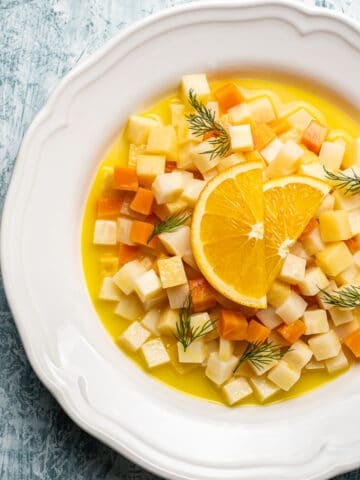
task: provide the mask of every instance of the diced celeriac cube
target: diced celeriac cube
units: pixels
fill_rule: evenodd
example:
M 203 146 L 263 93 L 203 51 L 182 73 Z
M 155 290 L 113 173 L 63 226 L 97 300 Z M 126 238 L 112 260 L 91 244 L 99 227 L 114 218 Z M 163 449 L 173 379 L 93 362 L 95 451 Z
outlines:
M 265 161 L 269 164 L 277 157 L 279 153 L 282 149 L 284 145 L 282 141 L 277 138 L 273 140 L 260 151 L 261 156 L 265 159 Z
M 310 267 L 306 269 L 304 278 L 298 285 L 302 294 L 308 296 L 312 296 L 318 293 L 320 288 L 322 289 L 326 288 L 329 284 L 329 280 L 324 273 L 319 267 Z
M 138 260 L 134 260 L 127 263 L 121 267 L 117 273 L 113 276 L 113 280 L 117 287 L 118 287 L 127 295 L 133 292 L 135 288 L 135 282 L 136 278 L 145 273 L 146 269 L 144 265 Z
M 320 307 L 325 310 L 328 310 L 332 307 L 328 303 L 324 301 L 326 299 L 325 298 L 322 292 L 318 292 L 316 296 L 317 302 Z M 324 291 L 329 293 L 333 293 L 334 291 L 338 289 L 338 287 L 335 281 L 331 279 L 327 287 L 323 288 Z
M 320 233 L 321 237 L 324 242 L 334 242 L 348 239 L 352 237 L 349 221 L 348 215 L 347 211 L 343 210 L 333 210 L 324 212 L 319 216 L 319 223 Z
M 150 336 L 152 334 L 137 321 L 135 321 L 127 328 L 119 338 L 119 342 L 126 348 L 132 351 L 137 351 L 146 341 Z
M 316 162 L 312 163 L 306 164 L 301 164 L 299 167 L 298 172 L 299 174 L 309 176 L 323 180 L 327 179 L 326 178 L 326 172 L 325 172 L 323 167 L 320 163 Z
M 330 332 L 314 336 L 309 339 L 308 342 L 310 349 L 312 350 L 316 360 L 320 361 L 335 357 L 339 354 L 341 347 L 340 341 L 337 336 L 332 329 Z
M 198 313 L 191 315 L 190 319 L 190 323 L 193 330 L 200 330 L 206 327 L 206 332 L 211 332 L 213 329 L 213 325 L 210 318 L 209 314 L 206 312 L 200 312 L 202 313 Z
M 164 306 L 167 302 L 167 298 L 166 291 L 162 290 L 160 294 L 143 302 L 143 307 L 145 311 L 148 311 L 154 308 L 160 308 Z
M 290 286 L 279 281 L 275 280 L 271 286 L 267 294 L 267 301 L 272 307 L 276 308 L 283 304 L 289 296 L 291 291 Z
M 320 214 L 326 211 L 333 210 L 334 208 L 335 203 L 335 199 L 333 195 L 330 194 L 326 195 L 321 203 L 319 208 L 314 216 L 318 218 Z
M 257 374 L 256 375 L 260 376 L 267 372 L 277 365 L 278 364 L 278 360 L 274 359 L 265 364 L 264 362 L 258 365 L 259 364 L 253 364 L 252 362 L 248 362 L 251 369 L 253 371 Z
M 184 145 L 180 145 L 178 153 L 177 167 L 180 169 L 194 170 L 196 167 L 193 161 L 193 151 L 199 142 L 198 142 L 190 141 L 192 142 L 188 142 Z M 200 141 L 201 142 L 201 137 L 197 137 Z
M 180 227 L 176 230 L 172 232 L 167 232 L 159 234 L 159 238 L 169 253 L 182 257 L 182 256 L 191 252 L 190 235 L 190 227 L 185 225 Z
M 183 284 L 178 286 L 167 288 L 166 291 L 170 307 L 173 309 L 179 309 L 183 307 L 188 297 L 190 291 L 189 286 L 187 282 Z
M 305 367 L 306 370 L 321 370 L 325 368 L 325 366 L 324 362 L 320 362 L 315 360 L 311 360 Z
M 216 167 L 212 169 L 202 173 L 203 178 L 205 182 L 206 183 L 216 176 L 218 173 L 218 171 Z
M 205 366 L 207 365 L 207 361 L 209 356 L 212 352 L 218 352 L 219 348 L 219 344 L 217 339 L 215 339 L 205 343 L 205 357 L 206 357 L 202 365 Z
M 243 101 L 243 103 L 236 105 L 228 110 L 228 114 L 229 120 L 232 125 L 237 125 L 246 123 L 250 123 L 253 121 L 252 116 L 247 103 Z
M 193 252 L 188 252 L 183 255 L 183 261 L 193 269 L 193 270 L 198 271 L 199 271 L 198 265 L 197 265 L 194 257 L 192 253 Z
M 258 311 L 256 315 L 265 326 L 271 330 L 277 327 L 278 326 L 282 323 L 282 319 L 277 315 L 274 308 L 268 307 L 267 309 L 263 309 Z
M 137 294 L 142 302 L 144 302 L 161 294 L 162 286 L 160 280 L 156 273 L 152 268 L 146 272 L 134 279 L 134 289 Z
M 181 103 L 172 103 L 171 105 L 170 103 L 171 119 L 171 123 L 174 127 L 178 127 L 181 123 L 184 117 L 185 107 L 185 105 Z
M 268 123 L 276 119 L 276 114 L 274 108 L 270 99 L 264 96 L 248 102 L 248 107 L 255 122 L 264 123 Z
M 191 154 L 193 163 L 199 171 L 203 174 L 208 171 L 216 167 L 219 162 L 219 157 L 214 155 L 211 159 L 211 153 L 213 149 L 213 145 L 208 141 L 204 141 L 198 145 L 193 148 Z M 203 153 L 207 151 L 209 153 Z
M 343 271 L 353 264 L 353 258 L 347 246 L 344 242 L 338 242 L 329 244 L 321 251 L 316 254 L 316 260 L 319 267 L 323 270 L 326 275 L 334 277 L 338 275 Z
M 283 321 L 287 324 L 291 324 L 297 320 L 303 315 L 305 311 L 307 306 L 307 302 L 299 295 L 295 292 L 291 291 L 289 295 L 285 301 L 275 310 L 276 314 L 281 317 Z
M 355 319 L 348 323 L 343 324 L 334 328 L 334 331 L 341 342 L 345 337 L 353 332 L 359 328 L 359 323 L 357 318 L 355 318 Z
M 293 173 L 297 170 L 300 159 L 303 154 L 303 149 L 297 144 L 293 140 L 289 140 L 284 144 L 276 157 L 270 163 L 266 170 L 266 174 L 268 178 L 273 178 L 275 177 L 289 175 Z
M 178 355 L 178 361 L 181 363 L 197 363 L 201 364 L 205 359 L 206 351 L 204 343 L 202 339 L 197 339 L 190 344 L 185 351 L 183 345 L 179 342 L 177 343 Z
M 281 280 L 286 282 L 290 284 L 296 284 L 304 280 L 305 276 L 306 260 L 293 254 L 289 253 L 285 259 L 280 272 L 279 277 Z
M 289 364 L 289 365 L 295 369 L 300 370 L 309 362 L 313 355 L 312 351 L 310 349 L 306 343 L 301 340 L 296 341 L 288 351 L 283 357 L 283 360 Z
M 313 230 L 302 239 L 302 243 L 304 247 L 306 252 L 311 256 L 324 249 L 325 247 L 320 235 L 320 230 L 318 226 L 316 226 Z
M 103 300 L 114 301 L 118 301 L 121 299 L 121 295 L 119 291 L 119 290 L 113 281 L 114 280 L 110 277 L 104 277 L 103 280 L 102 284 L 100 289 L 99 298 Z
M 294 127 L 299 130 L 305 130 L 308 126 L 312 120 L 314 120 L 313 116 L 309 113 L 303 108 L 302 108 L 291 115 L 287 117 L 287 121 Z
M 140 145 L 130 144 L 129 146 L 129 150 L 128 161 L 127 166 L 131 168 L 136 168 L 137 164 L 138 155 L 143 154 L 145 153 L 146 145 Z
M 182 260 L 180 256 L 174 256 L 169 258 L 163 259 L 159 259 L 157 262 L 161 283 L 161 284 L 164 289 L 174 287 L 185 284 L 187 281 L 187 279 Z
M 333 194 L 335 199 L 335 208 L 350 211 L 355 209 L 360 208 L 360 194 L 350 195 L 346 195 L 339 190 L 334 190 Z M 345 174 L 345 171 L 341 172 Z
M 338 170 L 342 163 L 345 151 L 345 146 L 338 143 L 325 141 L 322 145 L 319 154 L 319 159 L 323 166 L 327 169 L 331 171 Z
M 185 211 L 188 206 L 188 205 L 185 201 L 180 198 L 179 197 L 176 201 L 158 205 L 155 203 L 152 208 L 153 213 L 161 219 L 164 220 L 170 216 L 175 214 L 181 212 Z
M 360 234 L 360 208 L 356 209 L 355 209 L 348 212 L 348 219 L 352 236 L 354 236 Z
M 224 385 L 223 384 L 222 391 L 228 404 L 233 405 L 243 399 L 251 395 L 253 391 L 249 383 L 246 378 L 242 377 L 234 377 Z
M 141 324 L 148 330 L 156 336 L 157 336 L 161 335 L 157 328 L 158 323 L 160 318 L 160 310 L 155 308 L 150 310 L 149 310 L 141 320 Z
M 165 155 L 168 160 L 173 161 L 177 161 L 177 138 L 175 128 L 170 125 L 165 126 L 157 126 L 151 129 L 148 139 L 146 149 L 148 153 L 156 154 Z
M 229 126 L 229 133 L 231 141 L 231 146 L 233 151 L 250 151 L 254 149 L 254 145 L 251 128 L 250 124 L 246 124 L 242 125 Z
M 276 366 L 272 369 L 268 375 L 268 379 L 276 385 L 283 390 L 287 391 L 300 379 L 301 371 L 295 368 L 284 360 L 280 360 Z
M 257 397 L 259 401 L 263 402 L 267 400 L 276 394 L 280 389 L 279 387 L 270 381 L 265 377 L 251 377 L 249 380 Z
M 117 220 L 117 238 L 118 242 L 131 246 L 132 246 L 136 245 L 130 240 L 130 234 L 133 224 L 133 220 L 127 219 L 129 218 L 119 217 Z
M 177 332 L 176 325 L 179 320 L 179 310 L 174 310 L 168 307 L 161 311 L 159 320 L 157 328 L 160 333 L 166 335 L 173 335 Z
M 127 296 L 123 296 L 117 305 L 114 311 L 115 314 L 124 318 L 131 321 L 138 320 L 144 315 L 144 311 L 141 303 L 138 298 L 135 294 L 132 294 Z
M 164 345 L 160 339 L 155 339 L 149 341 L 142 345 L 141 350 L 148 367 L 153 368 L 170 362 L 170 358 L 168 354 Z
M 181 195 L 181 199 L 185 201 L 189 206 L 194 207 L 198 199 L 201 192 L 206 184 L 206 182 L 202 180 L 196 179 L 192 179 L 192 180 L 188 182 L 183 191 Z
M 137 145 L 146 144 L 150 131 L 160 123 L 154 119 L 142 116 L 136 115 L 131 115 L 129 118 L 127 128 L 127 138 L 130 143 Z
M 246 162 L 246 159 L 243 153 L 239 152 L 230 155 L 221 159 L 217 166 L 217 170 L 220 172 L 226 169 L 239 164 L 242 163 Z
M 219 357 L 220 359 L 225 361 L 229 360 L 232 356 L 234 352 L 234 344 L 232 341 L 221 338 L 219 340 Z M 210 316 L 209 319 L 210 321 Z
M 306 328 L 305 335 L 310 335 L 323 333 L 327 333 L 329 330 L 329 326 L 326 311 L 323 309 L 317 309 L 315 310 L 309 310 L 304 313 L 303 318 Z
M 93 238 L 93 243 L 97 245 L 115 245 L 117 242 L 117 226 L 115 221 L 109 220 L 96 220 L 95 222 Z
M 359 271 L 356 265 L 352 265 L 342 272 L 337 276 L 336 277 L 336 283 L 340 286 L 352 284 L 356 282 L 356 278 L 358 277 L 359 273 Z
M 309 259 L 310 261 L 310 257 L 304 248 L 302 244 L 298 241 L 291 247 L 290 253 L 299 257 L 303 259 L 307 262 Z
M 209 97 L 210 93 L 210 88 L 207 79 L 206 74 L 193 74 L 189 75 L 184 75 L 182 78 L 182 91 L 184 99 L 184 103 L 188 103 L 188 99 L 190 90 L 196 95 L 197 99 L 203 103 L 206 103 Z
M 350 310 L 344 310 L 333 307 L 328 310 L 332 320 L 335 326 L 339 326 L 350 322 L 353 320 L 353 312 Z
M 171 172 L 158 175 L 152 184 L 152 191 L 156 200 L 157 204 L 161 204 L 175 201 L 180 194 L 182 193 L 184 185 L 183 184 L 183 176 L 178 172 Z
M 228 361 L 221 360 L 219 354 L 216 352 L 212 352 L 209 356 L 206 369 L 204 374 L 213 382 L 219 386 L 226 382 L 231 377 L 236 366 L 238 362 L 238 357 L 232 356 Z
M 166 156 L 162 155 L 138 155 L 136 168 L 139 181 L 140 185 L 150 187 L 157 176 L 163 174 L 165 171 Z
M 343 370 L 349 366 L 349 363 L 347 358 L 342 350 L 340 350 L 340 352 L 336 357 L 326 360 L 325 361 L 325 365 L 327 369 L 328 373 L 333 373 L 337 371 Z

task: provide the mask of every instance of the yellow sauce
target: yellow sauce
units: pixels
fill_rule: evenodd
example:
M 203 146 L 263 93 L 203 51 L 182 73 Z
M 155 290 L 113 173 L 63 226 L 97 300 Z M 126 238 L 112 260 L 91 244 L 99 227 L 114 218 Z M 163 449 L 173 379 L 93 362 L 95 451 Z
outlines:
M 117 254 L 118 247 L 100 246 L 95 246 L 92 242 L 94 223 L 96 219 L 96 202 L 103 189 L 103 179 L 100 168 L 90 191 L 84 214 L 82 238 L 83 267 L 89 293 L 99 317 L 107 331 L 115 341 L 128 326 L 129 322 L 113 314 L 115 303 L 98 300 L 98 295 L 102 277 L 99 259 L 103 252 Z M 269 94 L 275 104 L 277 95 L 284 104 L 295 102 L 301 107 L 304 101 L 319 111 L 329 128 L 339 130 L 338 136 L 348 139 L 352 137 L 360 137 L 360 126 L 346 114 L 331 103 L 307 91 L 288 85 L 270 82 L 265 80 L 245 79 L 241 80 L 232 80 L 247 90 L 253 97 Z M 206 378 L 202 367 L 197 367 L 183 375 L 178 374 L 171 365 L 165 365 L 153 370 L 148 370 L 139 353 L 131 354 L 126 352 L 133 361 L 148 374 L 155 378 L 176 389 L 191 395 L 215 402 L 224 403 L 221 391 Z M 303 370 L 300 380 L 293 386 L 289 392 L 279 392 L 266 403 L 274 403 L 299 396 L 334 379 L 345 372 L 329 375 L 325 370 L 311 371 Z M 101 166 L 126 165 L 128 157 L 128 143 L 121 133 L 105 157 Z M 170 123 L 170 111 L 169 104 L 176 99 L 175 95 L 165 99 L 144 113 L 160 115 L 165 125 Z M 261 405 L 253 395 L 250 400 L 246 400 L 240 405 Z M 218 86 L 225 82 L 212 82 L 211 86 Z

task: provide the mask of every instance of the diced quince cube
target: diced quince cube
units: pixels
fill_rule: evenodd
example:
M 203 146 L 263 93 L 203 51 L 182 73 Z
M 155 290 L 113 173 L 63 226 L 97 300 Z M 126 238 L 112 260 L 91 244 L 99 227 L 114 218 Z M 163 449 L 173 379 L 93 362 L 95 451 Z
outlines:
M 165 173 L 157 176 L 152 185 L 152 191 L 156 200 L 157 204 L 163 204 L 169 202 L 174 202 L 179 196 L 183 190 L 183 177 L 180 172 L 174 172 L 170 173 Z
M 205 327 L 206 323 L 208 327 L 206 331 L 210 332 L 213 330 L 213 326 L 210 322 L 210 317 L 208 313 L 206 312 L 199 312 L 201 313 L 196 313 L 192 315 L 191 314 L 190 321 L 191 326 L 194 330 L 198 329 L 200 330 Z
M 160 339 L 155 339 L 149 341 L 142 345 L 141 350 L 143 354 L 148 367 L 153 368 L 170 362 L 170 358 L 168 354 L 164 345 Z
M 273 106 L 271 101 L 266 97 L 264 96 L 248 102 L 248 107 L 255 122 L 263 123 L 267 123 L 271 122 L 276 119 L 276 113 Z
M 320 214 L 327 211 L 335 209 L 334 208 L 335 202 L 335 198 L 333 195 L 329 194 L 327 195 L 326 195 L 320 205 L 318 210 L 315 215 L 315 217 L 319 217 Z
M 294 322 L 299 319 L 303 315 L 305 311 L 307 306 L 307 302 L 299 295 L 292 290 L 289 295 L 285 301 L 278 307 L 277 307 L 275 311 L 277 315 L 281 317 L 286 324 L 290 324 Z
M 287 391 L 300 379 L 301 371 L 295 368 L 282 359 L 270 372 L 268 375 L 268 379 L 276 385 L 283 390 Z
M 326 180 L 326 173 L 324 170 L 323 166 L 319 163 L 311 163 L 307 164 L 303 164 L 299 166 L 298 172 L 299 174 L 308 176 L 323 180 Z
M 158 323 L 160 318 L 160 310 L 155 308 L 150 310 L 149 310 L 141 320 L 141 324 L 148 330 L 156 336 L 157 336 L 161 335 L 157 328 Z
M 260 153 L 267 163 L 270 164 L 278 155 L 282 149 L 284 145 L 282 141 L 277 138 L 276 138 L 270 142 L 267 146 L 262 149 L 261 149 Z
M 329 309 L 329 313 L 333 322 L 335 326 L 339 326 L 350 322 L 353 320 L 353 312 L 350 310 L 344 310 L 334 307 Z M 341 291 L 341 288 L 340 290 L 337 291 Z
M 319 291 L 320 287 L 322 289 L 326 288 L 329 284 L 329 280 L 324 273 L 319 267 L 309 267 L 305 272 L 305 276 L 303 280 L 298 284 L 301 292 L 303 295 L 310 296 L 316 295 Z
M 213 145 L 208 141 L 204 141 L 198 145 L 193 148 L 191 154 L 192 161 L 198 170 L 203 174 L 208 171 L 216 167 L 219 162 L 219 157 L 215 156 L 211 159 L 211 153 L 213 150 Z
M 119 338 L 119 342 L 126 348 L 132 351 L 137 351 L 146 341 L 150 336 L 152 334 L 137 321 L 135 321 L 129 326 Z
M 347 211 L 343 210 L 334 210 L 332 211 L 323 212 L 319 217 L 319 223 L 320 233 L 321 237 L 324 242 L 334 242 L 348 239 L 352 237 L 352 233 L 350 227 L 348 215 Z
M 321 334 L 311 337 L 308 341 L 309 346 L 311 350 L 312 350 L 316 360 L 320 361 L 335 357 L 339 354 L 341 347 L 340 341 L 333 330 L 329 331 L 331 332 Z
M 340 352 L 336 357 L 326 360 L 325 361 L 325 365 L 327 369 L 328 373 L 333 373 L 338 371 L 343 370 L 349 366 L 349 363 L 347 358 L 342 350 L 340 350 Z
M 181 169 L 193 170 L 197 168 L 196 167 L 193 160 L 193 152 L 198 143 L 198 142 L 194 143 L 194 141 L 186 143 L 179 148 L 177 164 L 177 168 Z M 200 138 L 200 143 L 202 137 L 198 137 L 199 140 Z
M 325 248 L 325 246 L 321 238 L 320 231 L 319 227 L 317 226 L 308 234 L 302 239 L 302 243 L 307 253 L 311 256 L 319 252 Z
M 322 370 L 326 367 L 325 366 L 324 362 L 320 362 L 315 360 L 311 360 L 305 367 L 306 370 L 314 371 L 318 370 Z
M 359 271 L 356 265 L 353 264 L 337 276 L 336 277 L 336 282 L 339 286 L 348 285 L 354 283 L 356 283 L 356 279 L 359 275 Z
M 267 400 L 276 394 L 280 389 L 279 387 L 265 377 L 251 377 L 249 380 L 259 401 L 263 402 Z
M 222 338 L 220 338 L 219 343 L 219 357 L 220 359 L 225 361 L 229 360 L 232 356 L 234 352 L 234 344 L 231 340 L 227 340 Z M 210 321 L 210 316 L 209 319 Z
M 275 308 L 279 307 L 281 305 L 286 301 L 289 296 L 291 291 L 290 286 L 279 281 L 275 280 L 271 286 L 267 294 L 267 300 L 270 305 Z
M 95 223 L 93 238 L 93 243 L 97 245 L 116 245 L 117 241 L 117 226 L 115 221 L 109 220 L 96 220 Z
M 310 349 L 306 343 L 301 340 L 296 341 L 288 351 L 283 357 L 283 360 L 296 370 L 300 370 L 308 364 L 313 355 L 313 353 Z
M 135 280 L 140 276 L 146 272 L 146 268 L 141 262 L 137 260 L 132 261 L 127 263 L 121 267 L 117 273 L 113 276 L 113 280 L 117 287 L 119 287 L 125 295 L 128 295 L 134 291 L 135 287 Z
M 190 90 L 196 95 L 198 101 L 201 101 L 202 103 L 206 103 L 209 97 L 210 93 L 210 88 L 207 79 L 206 74 L 193 74 L 189 75 L 184 75 L 182 78 L 182 91 L 184 99 L 184 103 L 187 104 Z
M 146 144 L 147 142 L 150 131 L 160 123 L 154 119 L 142 116 L 136 115 L 131 115 L 129 118 L 127 128 L 127 138 L 130 143 L 137 145 Z
M 241 125 L 229 126 L 229 133 L 231 141 L 231 146 L 233 151 L 250 151 L 254 149 L 254 145 L 251 128 L 250 124 L 245 124 Z
M 130 294 L 132 295 L 123 296 L 117 305 L 114 311 L 115 314 L 124 318 L 131 321 L 137 320 L 141 318 L 144 314 L 143 307 L 138 298 L 135 294 Z
M 288 123 L 291 125 L 295 128 L 299 130 L 305 130 L 313 119 L 314 119 L 312 115 L 309 114 L 304 108 L 300 108 L 302 109 L 298 110 L 287 118 Z
M 170 307 L 173 309 L 179 309 L 183 307 L 187 299 L 190 292 L 189 285 L 187 282 L 186 283 L 173 287 L 167 288 L 166 291 Z
M 191 252 L 190 235 L 190 227 L 185 225 L 180 227 L 176 230 L 172 232 L 167 232 L 159 234 L 159 238 L 169 253 L 182 257 L 182 256 Z
M 190 344 L 185 351 L 183 345 L 179 342 L 177 343 L 178 353 L 178 361 L 181 363 L 200 363 L 200 364 L 204 361 L 206 353 L 205 347 L 204 343 L 202 339 L 197 339 Z
M 334 190 L 333 194 L 335 199 L 335 208 L 337 209 L 341 209 L 349 211 L 356 209 L 360 207 L 360 194 L 351 195 L 347 195 L 343 194 L 340 190 Z
M 152 209 L 154 214 L 162 220 L 164 220 L 173 215 L 177 213 L 185 211 L 188 206 L 188 205 L 185 201 L 180 198 L 173 202 L 166 203 L 159 205 L 155 203 Z
M 348 267 L 353 264 L 353 258 L 348 248 L 344 242 L 336 242 L 328 245 L 321 251 L 316 254 L 316 259 L 317 263 L 327 276 L 328 275 L 334 277 L 338 275 Z
M 181 103 L 172 103 L 170 105 L 171 119 L 171 123 L 174 127 L 178 127 L 181 123 L 184 117 L 185 107 L 185 105 Z
M 306 260 L 290 253 L 289 253 L 285 259 L 280 272 L 279 277 L 281 280 L 286 282 L 290 284 L 296 284 L 304 280 L 305 276 Z
M 276 157 L 270 163 L 266 170 L 266 174 L 268 178 L 289 175 L 293 173 L 297 170 L 299 163 L 300 159 L 303 154 L 303 149 L 297 144 L 293 140 L 289 140 L 284 144 Z
M 238 357 L 232 356 L 228 361 L 221 360 L 219 354 L 216 352 L 212 352 L 209 356 L 206 369 L 204 374 L 213 382 L 219 386 L 226 382 L 231 377 L 236 366 L 238 362 Z
M 159 295 L 161 292 L 162 288 L 160 280 L 156 273 L 153 269 L 151 269 L 139 276 L 134 280 L 135 291 L 138 295 L 141 301 L 144 302 Z
M 162 155 L 138 155 L 136 168 L 139 181 L 140 185 L 150 187 L 157 176 L 163 174 L 165 171 L 166 157 Z
M 318 309 L 314 310 L 309 310 L 304 313 L 303 318 L 304 323 L 306 327 L 305 335 L 311 335 L 316 334 L 325 333 L 329 332 L 329 326 L 326 311 L 323 309 Z
M 243 102 L 230 108 L 228 111 L 229 120 L 232 125 L 237 125 L 246 123 L 251 124 L 253 121 L 253 119 L 247 103 Z
M 205 186 L 206 182 L 202 180 L 196 179 L 191 179 L 187 184 L 184 189 L 181 195 L 181 200 L 184 200 L 189 206 L 194 207 L 198 199 L 201 192 Z
M 228 404 L 233 405 L 243 399 L 251 395 L 253 391 L 249 383 L 246 378 L 242 377 L 236 377 L 227 382 L 222 388 L 222 391 L 225 397 Z
M 271 330 L 277 327 L 282 323 L 282 319 L 277 315 L 274 308 L 268 307 L 267 309 L 263 309 L 258 311 L 256 315 L 265 326 Z
M 320 161 L 326 169 L 333 171 L 339 169 L 342 163 L 345 151 L 345 146 L 338 143 L 325 141 L 322 145 L 320 150 L 319 157 Z
M 168 160 L 173 161 L 177 161 L 177 139 L 176 132 L 173 126 L 169 125 L 165 126 L 157 126 L 151 129 L 148 139 L 146 148 L 147 152 L 156 154 L 165 155 Z
M 244 154 L 240 152 L 238 152 L 230 155 L 226 157 L 221 159 L 217 166 L 217 170 L 220 172 L 226 169 L 239 164 L 242 163 L 246 162 L 246 159 Z
M 312 120 L 305 130 L 301 141 L 308 149 L 316 154 L 319 154 L 321 147 L 325 140 L 328 132 L 328 129 L 316 121 Z
M 121 295 L 119 291 L 112 278 L 110 277 L 104 277 L 103 280 L 102 284 L 100 289 L 99 298 L 103 300 L 114 301 L 118 301 L 121 299 Z
M 165 259 L 158 259 L 157 263 L 162 286 L 165 290 L 165 288 L 175 287 L 186 283 L 187 279 L 181 257 L 177 256 L 173 256 L 173 257 Z
M 176 325 L 179 320 L 179 310 L 174 310 L 168 307 L 161 311 L 160 316 L 159 322 L 157 327 L 160 333 L 166 335 L 172 335 L 177 332 Z

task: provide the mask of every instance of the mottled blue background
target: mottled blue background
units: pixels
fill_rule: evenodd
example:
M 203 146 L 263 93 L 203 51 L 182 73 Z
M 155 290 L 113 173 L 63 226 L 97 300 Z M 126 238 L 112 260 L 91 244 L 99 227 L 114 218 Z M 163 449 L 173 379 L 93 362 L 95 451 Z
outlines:
M 24 133 L 35 115 L 44 104 L 55 85 L 73 66 L 91 53 L 131 22 L 167 7 L 189 2 L 191 0 L 0 0 L 0 209 L 2 204 L 20 143 Z M 0 480 L 156 480 L 155 476 L 145 472 L 83 432 L 65 415 L 56 402 L 37 379 L 28 363 L 5 298 L 2 285 L 0 280 Z M 316 0 L 317 5 L 342 11 L 360 20 L 360 0 Z M 339 477 L 338 480 L 360 480 L 360 471 Z M 303 0 L 308 4 L 312 4 L 314 0 Z

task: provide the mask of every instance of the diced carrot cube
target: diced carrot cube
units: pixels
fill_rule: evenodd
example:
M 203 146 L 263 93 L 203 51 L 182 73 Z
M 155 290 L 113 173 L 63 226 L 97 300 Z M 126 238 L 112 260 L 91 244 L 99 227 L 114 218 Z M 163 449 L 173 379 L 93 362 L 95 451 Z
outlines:
M 153 195 L 152 191 L 139 187 L 135 195 L 135 196 L 130 204 L 130 208 L 134 211 L 141 214 L 145 215 L 149 215 L 151 211 L 154 199 L 154 195 Z
M 176 169 L 177 167 L 177 163 L 172 161 L 166 161 L 165 166 L 165 173 L 170 173 Z
M 236 311 L 221 309 L 220 316 L 218 325 L 218 329 L 220 337 L 225 339 L 230 340 L 238 341 L 246 339 L 248 324 L 246 317 L 240 312 Z
M 114 189 L 118 190 L 133 191 L 137 191 L 139 185 L 137 176 L 136 169 L 127 167 L 121 167 L 117 166 L 114 168 L 113 187 Z
M 286 340 L 290 343 L 294 343 L 305 333 L 306 329 L 304 322 L 300 320 L 296 320 L 296 321 L 290 324 L 285 324 L 279 327 L 277 330 L 283 337 Z
M 97 202 L 97 217 L 105 217 L 118 216 L 120 213 L 121 206 L 123 201 L 119 198 L 104 197 L 100 197 Z
M 252 319 L 249 323 L 246 336 L 246 340 L 249 342 L 254 343 L 262 343 L 267 339 L 271 332 L 271 330 L 258 322 Z
M 345 242 L 349 249 L 352 254 L 354 254 L 360 250 L 360 240 L 357 236 L 346 240 L 345 241 Z
M 316 120 L 312 120 L 304 132 L 301 142 L 304 145 L 311 151 L 318 155 L 320 151 L 322 145 L 326 138 L 328 131 L 328 129 L 320 124 Z
M 348 335 L 344 338 L 343 343 L 351 350 L 354 355 L 358 358 L 360 357 L 360 328 L 358 328 L 358 329 Z
M 268 145 L 271 141 L 275 139 L 276 135 L 270 127 L 264 123 L 260 123 L 256 122 L 252 131 L 253 131 L 254 149 L 255 150 L 261 150 Z
M 318 222 L 317 219 L 313 218 L 312 218 L 306 226 L 300 236 L 299 239 L 302 240 L 307 236 L 318 226 Z
M 199 276 L 199 271 L 196 270 L 189 265 L 185 263 L 184 264 L 184 268 L 186 275 L 187 278 L 190 279 L 197 279 Z
M 201 312 L 213 307 L 216 305 L 215 291 L 208 283 L 203 277 L 191 280 L 189 280 L 189 286 L 192 299 L 192 304 L 194 312 Z
M 269 126 L 273 131 L 276 135 L 280 135 L 288 131 L 291 127 L 291 126 L 287 120 L 285 119 L 278 118 L 269 123 Z
M 133 223 L 130 234 L 130 240 L 135 243 L 153 248 L 157 248 L 158 240 L 155 236 L 148 244 L 148 240 L 154 228 L 153 224 L 147 222 L 137 221 L 133 221 Z
M 120 244 L 119 247 L 118 253 L 118 257 L 120 265 L 123 265 L 137 258 L 139 253 L 139 247 L 137 246 L 131 246 L 124 244 Z
M 219 104 L 219 106 L 222 111 L 226 111 L 232 107 L 241 103 L 245 100 L 239 89 L 234 83 L 229 83 L 217 89 L 214 93 L 215 97 Z

